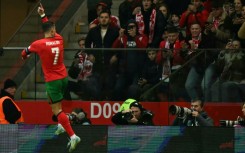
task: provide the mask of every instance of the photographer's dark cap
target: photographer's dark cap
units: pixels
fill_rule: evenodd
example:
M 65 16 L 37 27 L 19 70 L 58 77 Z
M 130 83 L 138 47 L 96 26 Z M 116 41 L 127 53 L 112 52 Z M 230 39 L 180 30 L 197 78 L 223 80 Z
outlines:
M 138 102 L 136 101 L 130 104 L 130 108 L 133 107 L 138 107 L 141 111 L 143 108 L 143 106 Z
M 81 108 L 75 108 L 71 111 L 74 112 L 78 114 L 81 112 L 83 112 L 85 111 Z
M 13 80 L 9 79 L 7 79 L 4 83 L 4 89 L 10 88 L 13 87 L 17 87 L 17 85 Z

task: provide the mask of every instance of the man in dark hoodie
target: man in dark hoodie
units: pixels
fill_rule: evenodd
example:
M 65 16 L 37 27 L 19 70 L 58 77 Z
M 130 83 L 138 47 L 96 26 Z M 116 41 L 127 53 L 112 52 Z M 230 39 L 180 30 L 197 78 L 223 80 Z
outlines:
M 16 84 L 13 80 L 9 79 L 7 79 L 4 83 L 4 87 L 1 91 L 0 98 L 0 124 L 13 124 L 20 123 L 24 122 L 23 115 L 20 109 L 14 101 L 14 97 L 16 90 L 17 85 Z

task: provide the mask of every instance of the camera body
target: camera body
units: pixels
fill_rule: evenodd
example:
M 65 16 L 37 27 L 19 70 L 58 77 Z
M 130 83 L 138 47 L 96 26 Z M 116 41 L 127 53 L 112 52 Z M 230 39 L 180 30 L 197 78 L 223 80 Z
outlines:
M 220 122 L 220 126 L 225 127 L 232 127 L 236 125 L 245 126 L 245 122 L 244 119 L 242 120 L 234 120 L 236 121 L 230 120 L 222 120 L 218 121 Z
M 72 114 L 67 114 L 69 120 L 72 121 L 76 121 L 77 119 L 76 115 Z
M 169 108 L 169 112 L 173 115 L 178 115 L 179 117 L 183 117 L 187 116 L 191 114 L 193 110 L 190 109 L 186 107 L 182 107 L 175 105 L 171 105 Z
M 123 114 L 123 118 L 126 120 L 130 120 L 134 117 L 132 113 L 133 112 L 127 112 Z
M 152 119 L 153 117 L 153 113 L 147 110 L 143 110 L 141 114 L 141 118 L 144 120 L 145 119 Z M 131 113 L 133 112 L 127 112 L 123 114 L 123 118 L 126 120 L 130 120 L 135 116 Z

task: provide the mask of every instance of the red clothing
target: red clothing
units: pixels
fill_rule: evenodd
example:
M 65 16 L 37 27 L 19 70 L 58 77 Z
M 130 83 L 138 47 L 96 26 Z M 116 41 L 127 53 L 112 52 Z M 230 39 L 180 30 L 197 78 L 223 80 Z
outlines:
M 180 65 L 184 64 L 185 61 L 184 60 L 180 55 L 181 43 L 179 40 L 177 40 L 174 45 L 173 48 L 174 48 L 173 52 L 173 56 L 171 68 L 173 66 Z M 156 62 L 160 64 L 163 63 L 164 58 L 163 60 L 162 55 L 162 50 L 158 51 L 156 59 Z M 164 48 L 168 49 L 170 48 L 166 47 L 166 42 L 165 40 L 161 42 L 159 46 L 160 49 L 164 49 Z
M 186 27 L 186 34 L 189 35 L 190 35 L 190 27 L 192 23 L 196 22 L 200 24 L 202 28 L 203 27 L 204 27 L 206 21 L 207 21 L 209 13 L 207 10 L 203 9 L 202 10 L 195 13 L 191 13 L 187 15 L 186 16 L 187 11 L 186 11 L 182 14 L 179 22 L 179 26 L 182 28 Z
M 44 74 L 45 82 L 48 82 L 61 79 L 67 77 L 67 73 L 66 68 L 63 61 L 64 56 L 63 37 L 56 33 L 54 37 L 46 38 L 41 39 L 34 42 L 26 49 L 22 51 L 22 57 L 26 56 L 26 54 L 31 53 L 37 53 L 40 57 L 42 65 L 42 69 Z M 47 19 L 47 18 L 46 17 L 41 20 L 46 23 Z
M 147 36 L 142 34 L 143 35 L 137 35 L 134 40 L 136 43 L 137 48 L 146 48 L 148 44 L 148 38 Z M 127 43 L 128 39 L 126 35 L 124 35 L 120 40 L 119 36 L 114 42 L 112 46 L 112 48 L 127 48 Z

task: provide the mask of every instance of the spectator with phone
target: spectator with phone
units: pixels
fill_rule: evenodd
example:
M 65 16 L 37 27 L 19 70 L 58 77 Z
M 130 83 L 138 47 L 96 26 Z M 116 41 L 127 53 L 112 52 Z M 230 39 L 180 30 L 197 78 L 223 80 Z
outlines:
M 140 74 L 143 67 L 142 66 L 145 57 L 145 53 L 143 50 L 139 50 L 136 48 L 146 48 L 148 43 L 148 39 L 146 35 L 142 34 L 139 34 L 138 30 L 138 26 L 135 20 L 134 19 L 130 19 L 127 24 L 126 29 L 120 29 L 119 33 L 119 37 L 115 40 L 112 47 L 115 48 L 128 48 L 132 50 L 120 51 L 122 52 L 117 53 L 117 56 L 114 56 L 116 60 L 119 64 L 119 70 L 117 79 L 114 87 L 113 100 L 119 100 L 127 98 L 126 93 L 124 93 L 120 92 L 123 91 L 127 91 L 128 87 L 137 79 L 139 74 Z
M 244 97 L 243 97 L 245 93 L 245 73 L 244 69 L 245 61 L 245 55 L 243 51 L 242 52 L 241 44 L 240 40 L 236 39 L 233 39 L 227 43 L 226 50 L 221 51 L 216 62 L 215 61 L 216 73 L 217 71 L 219 77 L 218 78 L 212 86 L 211 90 L 212 96 L 212 101 L 219 102 L 242 102 Z
M 231 27 L 232 25 L 230 21 L 229 23 L 229 17 L 223 8 L 224 4 L 221 2 L 217 1 L 213 1 L 212 4 L 212 11 L 211 11 L 207 20 L 205 23 L 205 27 L 204 32 L 206 35 L 209 35 L 216 38 L 215 48 L 223 48 L 226 46 L 226 42 L 232 37 Z

